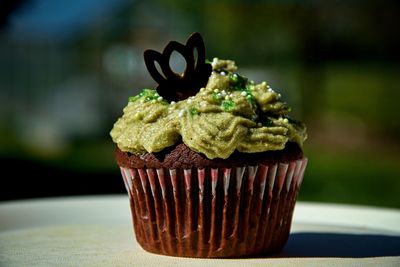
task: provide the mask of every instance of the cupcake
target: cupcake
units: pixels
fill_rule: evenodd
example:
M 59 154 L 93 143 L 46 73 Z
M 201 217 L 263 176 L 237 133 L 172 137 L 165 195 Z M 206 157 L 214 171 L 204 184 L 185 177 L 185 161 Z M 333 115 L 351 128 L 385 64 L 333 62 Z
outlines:
M 158 83 L 157 89 L 144 89 L 137 95 L 130 98 L 121 118 L 116 121 L 110 135 L 116 144 L 116 157 L 129 197 L 135 235 L 139 244 L 147 251 L 165 255 L 191 257 L 236 257 L 275 253 L 282 249 L 288 238 L 295 204 L 307 162 L 301 148 L 307 136 L 304 124 L 289 117 L 290 108 L 266 82 L 256 83 L 239 74 L 233 61 L 214 58 L 211 62 L 206 60 L 203 39 L 196 33 L 190 37 L 185 45 L 171 41 L 161 53 L 151 50 L 144 51 L 145 62 L 150 74 Z M 182 75 L 174 73 L 169 66 L 169 58 L 175 50 L 186 59 L 186 69 Z M 159 63 L 162 73 L 154 66 Z

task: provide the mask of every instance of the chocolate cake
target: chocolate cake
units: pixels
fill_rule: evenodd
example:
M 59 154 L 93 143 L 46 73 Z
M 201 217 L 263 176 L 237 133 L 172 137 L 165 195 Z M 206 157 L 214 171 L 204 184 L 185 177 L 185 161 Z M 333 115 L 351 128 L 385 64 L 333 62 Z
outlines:
M 204 43 L 200 35 L 195 32 L 184 45 L 172 40 L 161 53 L 147 49 L 144 54 L 145 62 L 150 74 L 159 85 L 154 89 L 143 89 L 138 95 L 130 97 L 122 115 L 114 125 L 110 135 L 116 144 L 116 160 L 120 168 L 130 201 L 134 230 L 138 243 L 147 251 L 165 255 L 189 257 L 237 257 L 278 252 L 288 240 L 294 207 L 307 163 L 302 151 L 302 145 L 307 137 L 305 125 L 289 116 L 291 108 L 283 101 L 281 95 L 264 82 L 258 84 L 237 73 L 237 67 L 233 61 L 214 58 L 212 62 L 206 60 Z M 179 53 L 186 59 L 186 70 L 181 74 L 174 73 L 169 65 L 171 55 L 174 51 Z
M 156 153 L 147 153 L 143 155 L 137 155 L 127 152 L 122 152 L 117 146 L 116 151 L 116 160 L 119 166 L 127 168 L 165 168 L 172 169 L 183 168 L 185 169 L 193 167 L 198 168 L 204 168 L 209 167 L 213 168 L 226 167 L 235 167 L 252 166 L 260 164 L 269 165 L 278 162 L 289 162 L 303 158 L 303 152 L 297 143 L 289 142 L 283 150 L 273 151 L 268 151 L 257 153 L 241 153 L 236 151 L 228 159 L 208 159 L 205 155 L 196 152 L 192 150 L 183 143 L 180 143 L 172 147 Z

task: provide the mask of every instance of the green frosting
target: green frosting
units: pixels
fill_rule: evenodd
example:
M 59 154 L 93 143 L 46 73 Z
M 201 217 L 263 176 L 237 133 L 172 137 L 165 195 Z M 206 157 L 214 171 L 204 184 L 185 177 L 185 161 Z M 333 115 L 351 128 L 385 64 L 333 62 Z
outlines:
M 257 84 L 236 73 L 236 67 L 233 61 L 214 59 L 212 63 L 213 71 L 205 88 L 201 89 L 196 95 L 182 101 L 168 103 L 152 89 L 144 89 L 139 95 L 129 98 L 129 104 L 123 109 L 124 115 L 115 123 L 110 136 L 122 151 L 140 154 L 158 152 L 177 143 L 180 139 L 194 151 L 205 154 L 209 159 L 220 158 L 226 159 L 236 150 L 241 152 L 252 153 L 283 149 L 288 141 L 297 142 L 301 147 L 307 136 L 305 125 L 288 117 L 290 109 L 281 99 L 280 94 L 272 90 L 265 82 Z

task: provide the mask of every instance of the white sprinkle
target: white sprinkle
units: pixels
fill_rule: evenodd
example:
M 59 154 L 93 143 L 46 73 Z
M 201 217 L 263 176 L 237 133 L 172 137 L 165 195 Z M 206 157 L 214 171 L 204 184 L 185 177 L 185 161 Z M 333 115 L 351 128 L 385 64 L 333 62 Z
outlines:
M 251 95 L 247 95 L 246 97 L 247 99 L 251 99 Z
M 266 84 L 265 80 L 264 82 L 263 80 L 262 85 L 265 86 Z M 269 86 L 268 85 L 268 87 L 269 87 Z
M 221 93 L 221 94 L 223 97 L 227 95 L 224 89 Z
M 225 75 L 227 74 L 223 71 L 219 73 L 221 74 L 220 75 L 226 76 Z
M 288 119 L 286 118 L 284 119 L 283 120 L 284 123 L 288 123 Z
M 276 95 L 279 97 L 277 98 L 281 98 L 281 94 Z
M 221 97 L 221 93 L 217 93 L 217 97 L 220 98 Z
M 159 101 L 162 101 L 163 99 L 164 98 L 160 96 L 156 99 Z
M 242 91 L 241 94 L 243 96 L 247 96 L 247 92 L 246 91 Z
M 229 100 L 229 96 L 225 96 L 225 100 Z
M 203 92 L 205 88 L 203 87 L 199 90 L 202 92 Z
M 190 104 L 194 101 L 190 98 L 187 100 L 188 104 Z
M 215 92 L 213 93 L 218 93 L 220 91 L 217 89 L 212 90 Z
M 239 76 L 235 73 L 234 72 L 233 77 L 237 78 Z
M 183 117 L 183 116 L 185 112 L 185 110 L 180 110 L 178 114 L 179 117 Z
M 174 105 L 177 103 L 175 101 L 170 101 L 172 102 L 169 104 Z
M 207 102 L 205 101 L 203 101 L 200 103 L 202 107 L 203 107 L 207 106 Z
M 212 63 L 211 63 L 213 67 L 217 64 L 218 58 L 214 57 L 216 58 L 213 58 L 213 59 Z
M 154 99 L 150 102 L 152 103 L 156 103 L 156 100 Z
M 270 88 L 268 88 L 268 92 L 272 92 L 270 93 L 275 92 Z

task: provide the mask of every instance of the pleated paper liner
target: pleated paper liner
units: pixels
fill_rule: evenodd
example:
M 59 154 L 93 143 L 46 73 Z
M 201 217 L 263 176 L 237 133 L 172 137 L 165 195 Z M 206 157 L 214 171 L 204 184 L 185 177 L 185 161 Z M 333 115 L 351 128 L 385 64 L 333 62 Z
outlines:
M 131 169 L 121 167 L 121 171 L 129 196 L 135 233 L 138 242 L 145 250 L 155 253 L 174 256 L 197 257 L 231 257 L 278 252 L 286 243 L 290 229 L 294 207 L 307 163 L 307 159 L 303 158 L 292 162 L 267 165 L 248 166 L 235 168 L 173 169 Z

